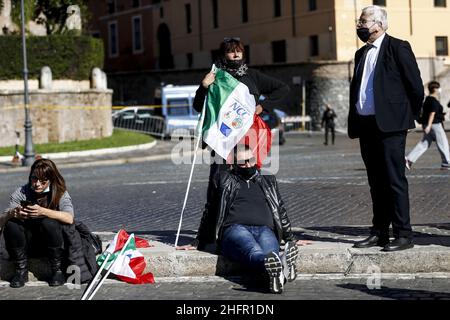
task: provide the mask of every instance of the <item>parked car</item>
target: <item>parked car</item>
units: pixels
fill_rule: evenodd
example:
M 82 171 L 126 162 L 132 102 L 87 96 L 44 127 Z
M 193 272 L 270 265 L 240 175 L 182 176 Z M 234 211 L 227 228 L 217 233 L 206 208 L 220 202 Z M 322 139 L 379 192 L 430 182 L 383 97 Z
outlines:
M 132 107 L 126 107 L 122 109 L 114 111 L 112 115 L 113 126 L 117 128 L 122 128 L 130 130 L 145 132 L 156 135 L 163 136 L 164 130 L 164 118 L 159 116 L 155 115 L 155 107 L 134 106 Z

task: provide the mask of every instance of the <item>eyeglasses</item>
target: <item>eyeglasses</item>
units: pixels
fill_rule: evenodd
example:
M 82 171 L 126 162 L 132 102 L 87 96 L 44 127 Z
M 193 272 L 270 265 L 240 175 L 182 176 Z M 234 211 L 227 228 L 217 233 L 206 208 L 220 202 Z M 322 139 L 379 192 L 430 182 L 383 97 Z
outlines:
M 244 165 L 248 164 L 253 165 L 257 162 L 256 161 L 255 157 L 253 157 L 248 159 L 242 160 L 238 160 L 238 164 L 240 165 Z
M 375 22 L 377 21 L 372 19 L 372 20 L 357 19 L 356 21 L 356 25 L 367 25 L 368 22 Z
M 47 184 L 45 183 L 49 182 L 49 179 L 39 179 L 39 178 L 35 176 L 31 176 L 31 181 L 35 183 L 35 182 L 39 181 L 42 185 Z
M 240 37 L 225 37 L 223 40 L 224 43 L 236 42 L 240 42 Z

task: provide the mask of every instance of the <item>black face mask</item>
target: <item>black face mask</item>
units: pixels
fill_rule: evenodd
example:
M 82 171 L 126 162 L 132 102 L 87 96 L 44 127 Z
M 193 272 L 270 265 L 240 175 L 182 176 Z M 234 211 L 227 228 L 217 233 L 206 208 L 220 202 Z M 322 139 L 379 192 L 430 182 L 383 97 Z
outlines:
M 249 180 L 256 172 L 257 171 L 256 166 L 254 166 L 249 168 L 237 166 L 235 166 L 236 173 L 246 180 Z
M 357 34 L 360 40 L 365 43 L 369 40 L 370 36 L 374 33 L 370 33 L 369 28 L 361 28 L 357 29 Z
M 242 66 L 243 62 L 243 59 L 239 60 L 226 60 L 226 66 L 231 69 L 237 69 Z

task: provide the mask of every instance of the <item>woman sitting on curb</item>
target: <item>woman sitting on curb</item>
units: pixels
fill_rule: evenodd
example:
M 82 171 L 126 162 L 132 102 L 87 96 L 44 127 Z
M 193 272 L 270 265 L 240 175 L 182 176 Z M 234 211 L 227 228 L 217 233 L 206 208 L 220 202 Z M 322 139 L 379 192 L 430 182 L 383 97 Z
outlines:
M 40 159 L 35 161 L 31 168 L 28 183 L 11 194 L 9 206 L 5 213 L 0 214 L 0 226 L 4 235 L 6 248 L 10 257 L 15 263 L 15 274 L 9 285 L 14 288 L 23 287 L 28 280 L 28 259 L 30 254 L 34 256 L 46 256 L 50 264 L 51 276 L 48 282 L 50 286 L 62 286 L 65 282 L 65 277 L 62 266 L 65 239 L 72 246 L 70 253 L 76 256 L 77 264 L 82 267 L 81 281 L 90 279 L 90 274 L 86 275 L 86 266 L 83 254 L 82 242 L 79 234 L 75 233 L 74 212 L 71 197 L 67 191 L 64 179 L 53 162 L 47 159 Z

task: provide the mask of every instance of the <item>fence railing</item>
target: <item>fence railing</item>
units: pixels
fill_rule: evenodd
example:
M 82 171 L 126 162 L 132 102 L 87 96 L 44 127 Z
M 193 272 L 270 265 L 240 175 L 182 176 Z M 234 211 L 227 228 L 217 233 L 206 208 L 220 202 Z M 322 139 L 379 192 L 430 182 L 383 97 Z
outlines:
M 162 138 L 165 134 L 165 119 L 159 116 L 145 115 L 129 115 L 131 116 L 123 115 L 125 116 L 113 118 L 113 127 L 118 128 L 125 129 L 131 131 L 146 133 L 153 135 L 158 136 Z
M 292 131 L 297 131 L 302 130 L 307 131 L 311 131 L 311 117 L 309 116 L 288 116 L 281 119 L 281 122 L 283 125 L 285 132 Z

